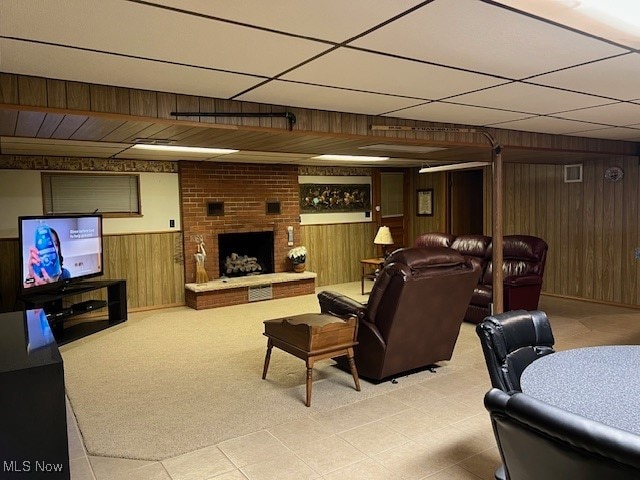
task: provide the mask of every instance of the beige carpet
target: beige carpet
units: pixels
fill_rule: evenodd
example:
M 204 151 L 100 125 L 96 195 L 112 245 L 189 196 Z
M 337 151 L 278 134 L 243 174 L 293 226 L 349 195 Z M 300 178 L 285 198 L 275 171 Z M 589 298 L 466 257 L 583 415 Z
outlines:
M 319 311 L 316 295 L 304 296 L 215 309 L 197 311 L 184 307 L 130 315 L 128 322 L 62 347 L 67 392 L 89 454 L 139 459 L 161 460 L 314 413 L 339 407 L 437 376 L 444 375 L 464 366 L 464 356 L 457 362 L 443 362 L 437 373 L 423 372 L 400 378 L 397 384 L 387 382 L 377 385 L 362 380 L 362 392 L 356 392 L 350 375 L 334 367 L 331 360 L 319 362 L 314 369 L 312 407 L 304 407 L 306 370 L 303 361 L 274 348 L 267 380 L 260 379 L 267 342 L 263 334 L 263 320 L 305 312 Z M 360 300 L 359 282 L 332 287 Z

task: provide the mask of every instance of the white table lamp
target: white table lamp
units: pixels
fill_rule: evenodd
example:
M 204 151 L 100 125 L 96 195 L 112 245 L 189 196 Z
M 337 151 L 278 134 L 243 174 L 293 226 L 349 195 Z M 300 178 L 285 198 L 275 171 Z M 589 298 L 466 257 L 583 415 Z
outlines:
M 385 226 L 380 226 L 374 239 L 374 244 L 383 246 L 384 259 L 388 256 L 388 252 L 387 247 L 394 244 L 394 243 L 389 227 Z

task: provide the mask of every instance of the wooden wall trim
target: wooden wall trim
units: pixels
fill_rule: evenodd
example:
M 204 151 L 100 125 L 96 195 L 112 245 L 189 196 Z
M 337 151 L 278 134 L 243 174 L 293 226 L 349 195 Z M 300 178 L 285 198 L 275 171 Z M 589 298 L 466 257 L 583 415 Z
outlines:
M 329 112 L 310 109 L 192 96 L 173 93 L 146 91 L 135 89 L 57 80 L 4 73 L 0 73 L 0 103 L 9 108 L 13 106 L 41 111 L 45 109 L 57 109 L 77 114 L 82 111 L 96 115 L 106 114 L 138 117 L 142 120 L 154 119 L 175 122 L 177 118 L 170 116 L 171 112 L 186 106 L 193 111 L 259 111 L 266 112 L 281 111 L 285 108 L 295 114 L 297 119 L 293 132 L 403 139 L 407 141 L 426 140 L 435 144 L 485 146 L 483 142 L 474 133 L 409 131 L 397 131 L 371 132 L 371 124 L 425 127 L 453 126 L 436 122 L 416 121 L 398 118 L 338 112 Z M 487 128 L 487 132 L 501 145 L 527 148 L 612 153 L 631 155 L 638 154 L 637 142 L 630 142 Z M 211 124 L 218 128 L 283 129 L 278 119 L 267 118 L 263 119 L 244 118 L 236 119 L 204 117 L 200 119 L 180 120 L 181 125 L 194 125 Z M 469 125 L 452 125 L 464 128 Z

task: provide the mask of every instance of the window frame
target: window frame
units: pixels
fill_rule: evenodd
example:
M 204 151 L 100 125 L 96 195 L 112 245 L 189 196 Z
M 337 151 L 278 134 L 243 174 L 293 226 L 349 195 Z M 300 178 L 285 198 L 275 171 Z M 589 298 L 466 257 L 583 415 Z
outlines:
M 121 218 L 142 217 L 141 191 L 140 184 L 140 175 L 135 173 L 83 172 L 76 173 L 52 171 L 41 172 L 42 207 L 44 215 L 67 214 L 89 214 L 97 212 L 102 214 L 103 217 L 116 218 Z M 112 178 L 117 176 L 122 177 L 127 177 L 130 182 L 133 178 L 137 197 L 135 207 L 136 211 L 106 211 L 100 208 L 100 204 L 92 203 L 98 208 L 93 208 L 89 210 L 80 209 L 79 211 L 56 211 L 47 207 L 48 203 L 52 204 L 52 188 L 47 186 L 51 177 L 66 177 L 71 178 L 72 176 L 76 178 L 84 177 L 85 178 L 89 177 Z M 93 200 L 96 200 L 95 196 L 91 196 Z M 80 202 L 83 200 L 76 200 Z

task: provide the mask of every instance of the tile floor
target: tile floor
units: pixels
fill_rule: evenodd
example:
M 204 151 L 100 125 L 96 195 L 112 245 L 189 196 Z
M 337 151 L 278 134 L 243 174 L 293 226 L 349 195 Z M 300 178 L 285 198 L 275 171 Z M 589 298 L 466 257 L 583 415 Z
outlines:
M 71 478 L 75 480 L 236 480 L 247 479 L 344 480 L 367 479 L 492 480 L 500 459 L 482 398 L 490 385 L 480 346 L 472 324 L 463 324 L 452 362 L 466 366 L 451 373 L 330 411 L 311 414 L 306 418 L 259 431 L 160 462 L 89 456 L 86 452 L 72 410 L 68 407 Z M 558 350 L 601 344 L 640 344 L 640 311 L 543 296 L 540 307 L 550 316 Z M 360 283 L 349 284 L 357 299 Z

